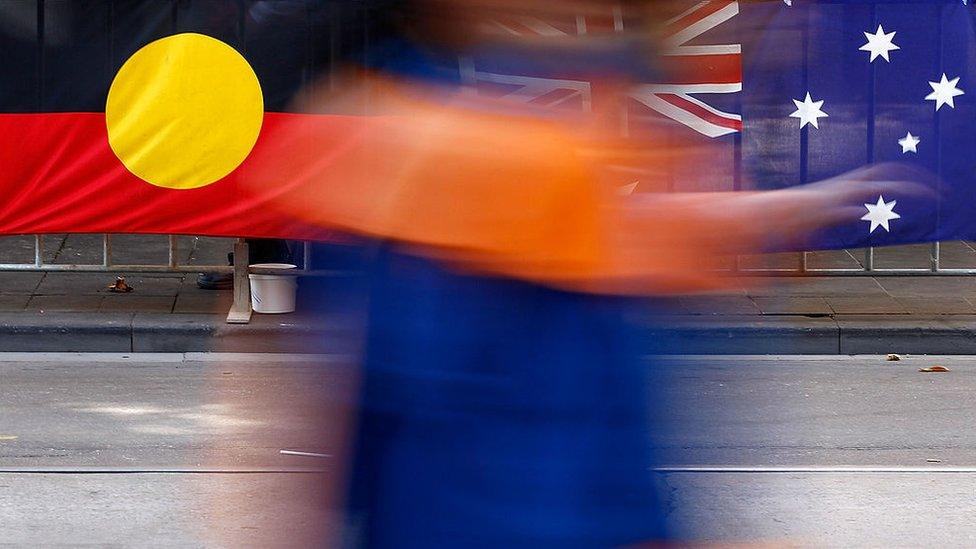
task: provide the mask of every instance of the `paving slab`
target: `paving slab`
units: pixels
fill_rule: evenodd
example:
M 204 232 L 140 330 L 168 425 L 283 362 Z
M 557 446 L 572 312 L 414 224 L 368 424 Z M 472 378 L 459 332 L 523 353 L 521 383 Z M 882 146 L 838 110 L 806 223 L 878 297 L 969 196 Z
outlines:
M 44 273 L 36 272 L 5 272 L 0 274 L 0 294 L 21 294 L 29 296 L 35 292 L 41 281 L 44 277 Z
M 748 296 L 699 296 L 679 299 L 680 304 L 685 313 L 696 315 L 740 315 L 759 314 L 760 310 Z
M 792 315 L 829 315 L 834 312 L 825 299 L 821 297 L 796 297 L 790 296 L 786 297 L 760 296 L 751 298 L 763 314 Z
M 965 268 L 969 269 L 976 268 L 976 249 L 971 242 L 959 241 L 953 241 L 951 242 L 943 242 L 940 246 L 940 265 L 944 268 Z
M 55 238 L 62 239 L 56 244 L 50 245 L 50 235 L 46 235 L 44 241 L 43 256 L 46 263 L 68 265 L 81 264 L 101 264 L 103 260 L 102 235 L 88 234 L 71 234 Z
M 121 234 L 111 236 L 112 254 L 112 263 L 136 265 L 148 265 L 167 264 L 169 260 L 169 237 L 165 235 L 153 235 Z M 182 263 L 189 255 L 189 250 L 180 250 L 178 245 L 177 257 Z
M 962 296 L 976 296 L 976 277 L 921 277 L 878 277 L 878 284 L 890 295 L 898 297 L 939 297 Z
M 28 295 L 4 295 L 0 294 L 0 311 L 5 311 L 9 312 L 25 310 L 28 302 L 32 297 Z
M 973 305 L 973 299 L 968 299 L 963 297 L 949 298 L 940 296 L 938 297 L 899 297 L 894 297 L 910 314 L 927 315 L 976 315 L 976 306 Z
M 59 312 L 96 312 L 100 309 L 102 301 L 105 299 L 106 295 L 90 295 L 83 294 L 79 295 L 33 295 L 25 308 L 30 311 L 35 311 L 52 313 Z
M 179 249 L 187 251 L 185 265 L 229 265 L 227 254 L 233 250 L 235 239 L 229 238 L 201 237 L 180 237 L 178 241 Z
M 819 277 L 778 279 L 768 277 L 764 278 L 747 278 L 742 281 L 747 284 L 749 296 L 798 296 L 821 297 L 867 297 L 877 295 L 887 295 L 886 290 L 872 277 Z
M 652 311 L 659 315 L 667 314 L 676 315 L 684 315 L 690 313 L 684 306 L 682 301 L 686 298 L 676 297 L 655 297 L 653 298 L 647 298 L 643 301 L 647 304 L 647 311 Z M 748 299 L 744 294 L 743 298 Z
M 33 293 L 43 295 L 96 295 L 108 293 L 107 287 L 115 281 L 117 274 L 113 272 L 105 273 L 47 273 Z M 184 275 L 176 273 L 151 274 L 125 274 L 126 282 L 134 289 L 133 293 L 138 295 L 159 296 L 175 296 L 179 293 Z
M 875 268 L 908 268 L 927 269 L 931 266 L 932 244 L 913 244 L 907 245 L 890 247 L 876 248 L 874 252 L 874 264 Z
M 34 248 L 35 240 L 34 236 L 30 235 L 17 235 L 0 237 L 0 263 L 33 263 L 35 256 Z
M 110 294 L 106 296 L 101 303 L 98 312 L 128 311 L 137 312 L 169 313 L 172 312 L 176 298 L 175 296 L 164 296 L 136 295 L 130 294 Z
M 863 251 L 857 250 L 837 250 L 833 251 L 820 251 L 807 253 L 807 267 L 810 269 L 858 269 L 862 268 L 864 255 Z
M 779 253 L 756 255 L 749 255 L 739 256 L 738 263 L 740 269 L 795 269 L 799 267 L 800 263 L 800 254 L 792 252 Z
M 69 235 L 65 234 L 47 234 L 40 237 L 41 247 L 41 254 L 42 260 L 46 263 L 53 263 Z M 34 253 L 32 252 L 28 262 L 33 264 L 34 260 Z M 101 248 L 100 242 L 97 247 L 100 252 Z
M 219 292 L 209 291 L 206 293 L 201 292 L 187 293 L 181 293 L 177 296 L 173 310 L 174 313 L 185 314 L 217 314 L 228 311 L 233 302 L 233 296 L 228 292 Z
M 828 304 L 833 311 L 838 314 L 907 314 L 909 312 L 903 304 L 894 298 L 886 295 L 878 295 L 867 297 L 835 297 L 833 296 L 825 298 Z

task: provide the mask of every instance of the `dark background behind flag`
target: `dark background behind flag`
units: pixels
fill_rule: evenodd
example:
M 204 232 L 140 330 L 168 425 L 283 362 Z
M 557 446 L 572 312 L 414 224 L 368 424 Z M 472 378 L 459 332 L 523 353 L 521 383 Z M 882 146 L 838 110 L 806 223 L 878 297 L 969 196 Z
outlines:
M 103 112 L 106 95 L 115 73 L 135 51 L 154 40 L 181 32 L 197 32 L 222 40 L 242 53 L 253 67 L 261 83 L 268 111 L 285 111 L 300 88 L 310 89 L 339 62 L 362 54 L 368 35 L 364 28 L 366 11 L 373 8 L 366 3 L 317 0 L 161 0 L 145 1 L 111 0 L 0 0 L 0 49 L 5 57 L 0 67 L 0 112 Z

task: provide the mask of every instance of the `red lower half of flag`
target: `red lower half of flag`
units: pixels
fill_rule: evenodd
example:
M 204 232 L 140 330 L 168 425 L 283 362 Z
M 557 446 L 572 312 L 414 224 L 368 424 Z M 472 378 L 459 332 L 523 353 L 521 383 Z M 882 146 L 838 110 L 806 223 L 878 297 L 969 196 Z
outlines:
M 140 233 L 314 239 L 327 237 L 326 230 L 296 220 L 275 207 L 276 188 L 272 185 L 262 189 L 244 185 L 243 180 L 257 156 L 264 162 L 289 164 L 290 158 L 259 153 L 267 141 L 260 137 L 252 152 L 236 170 L 210 185 L 193 189 L 172 189 L 153 185 L 131 174 L 109 146 L 104 113 L 44 113 L 40 114 L 0 114 L 0 234 L 67 233 Z M 323 126 L 320 135 L 342 133 L 343 117 L 315 116 L 277 113 L 266 113 L 264 119 L 262 136 L 290 119 L 307 116 L 309 123 Z M 262 173 L 274 173 L 276 166 L 262 166 Z

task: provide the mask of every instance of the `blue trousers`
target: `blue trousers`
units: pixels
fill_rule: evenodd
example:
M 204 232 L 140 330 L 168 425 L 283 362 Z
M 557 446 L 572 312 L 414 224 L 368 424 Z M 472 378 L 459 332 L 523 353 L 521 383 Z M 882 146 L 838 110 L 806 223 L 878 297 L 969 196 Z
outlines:
M 663 510 L 654 495 L 650 469 L 654 464 L 648 432 L 650 391 L 627 312 L 637 304 L 631 300 L 558 291 L 525 282 L 455 274 L 434 263 L 384 248 L 367 263 L 370 274 L 369 318 L 358 435 L 349 511 L 356 525 L 355 546 L 375 548 L 482 547 L 489 548 L 606 547 L 666 539 Z

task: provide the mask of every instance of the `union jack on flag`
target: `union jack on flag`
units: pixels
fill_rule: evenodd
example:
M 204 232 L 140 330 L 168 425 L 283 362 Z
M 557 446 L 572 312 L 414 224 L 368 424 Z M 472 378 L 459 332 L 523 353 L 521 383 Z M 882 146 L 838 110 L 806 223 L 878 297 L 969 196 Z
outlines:
M 742 131 L 742 115 L 725 112 L 708 104 L 705 100 L 695 97 L 699 95 L 738 93 L 742 91 L 742 52 L 740 44 L 709 44 L 707 39 L 708 33 L 727 23 L 739 13 L 739 2 L 732 0 L 705 0 L 669 20 L 666 25 L 666 54 L 679 70 L 677 75 L 666 82 L 645 84 L 632 90 L 631 97 L 651 110 L 678 122 L 706 136 L 714 138 Z
M 711 31 L 722 28 L 739 13 L 739 3 L 734 0 L 706 0 L 695 3 L 666 23 L 666 54 L 679 70 L 666 81 L 639 85 L 628 94 L 635 104 L 635 116 L 640 117 L 643 111 L 668 118 L 707 137 L 715 138 L 742 131 L 742 115 L 727 112 L 708 103 L 706 96 L 714 94 L 734 94 L 742 91 L 742 54 L 740 44 L 714 44 L 710 42 Z M 472 65 L 467 68 L 467 78 L 482 95 L 507 99 L 537 107 L 590 109 L 592 105 L 592 88 L 589 82 L 524 74 L 506 74 L 490 71 L 483 71 Z M 577 17 L 573 20 L 559 21 L 543 20 L 531 17 L 514 17 L 490 22 L 493 31 L 514 36 L 569 36 L 622 31 L 626 24 L 619 9 L 604 17 Z

